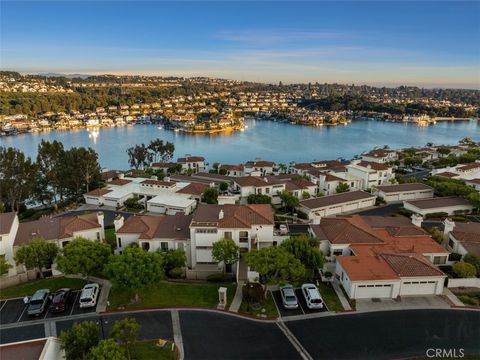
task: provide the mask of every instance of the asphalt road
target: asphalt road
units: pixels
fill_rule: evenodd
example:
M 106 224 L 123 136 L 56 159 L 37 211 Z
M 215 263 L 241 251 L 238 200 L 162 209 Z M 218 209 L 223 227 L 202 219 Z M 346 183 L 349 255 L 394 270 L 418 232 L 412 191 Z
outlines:
M 466 354 L 480 354 L 480 312 L 457 310 L 411 310 L 405 311 L 347 314 L 291 321 L 285 323 L 299 342 L 314 359 L 386 359 L 424 356 L 428 348 L 455 349 L 464 349 Z M 181 330 L 186 359 L 299 359 L 299 354 L 274 322 L 263 322 L 240 318 L 215 312 L 179 310 Z M 140 339 L 174 339 L 170 311 L 151 311 L 127 314 L 116 314 L 88 317 L 101 327 L 103 322 L 103 333 L 107 334 L 110 327 L 116 319 L 127 317 L 135 317 L 141 326 Z M 1 344 L 46 336 L 44 324 L 33 324 L 12 328 L 0 328 Z M 57 321 L 57 334 L 69 328 L 76 321 L 85 321 L 84 319 Z

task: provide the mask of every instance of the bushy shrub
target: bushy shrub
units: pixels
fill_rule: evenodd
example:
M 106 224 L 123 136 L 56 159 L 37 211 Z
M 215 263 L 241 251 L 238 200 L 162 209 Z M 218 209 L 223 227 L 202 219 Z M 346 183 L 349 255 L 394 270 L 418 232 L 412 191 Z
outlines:
M 427 219 L 443 219 L 447 217 L 448 217 L 448 213 L 442 212 L 438 212 L 434 213 L 426 214 L 425 217 Z
M 307 220 L 309 219 L 308 215 L 305 212 L 298 210 L 295 212 L 297 213 L 297 217 L 300 219 Z
M 477 272 L 475 267 L 471 264 L 464 262 L 457 262 L 453 267 L 453 271 L 457 277 L 462 278 L 468 278 L 475 277 Z
M 264 299 L 264 295 L 265 293 L 262 285 L 258 283 L 247 283 L 242 287 L 242 291 L 243 299 L 250 303 L 255 303 L 262 302 Z
M 480 256 L 470 253 L 469 253 L 465 255 L 463 261 L 472 265 L 476 268 L 477 274 L 478 275 L 480 275 Z
M 207 277 L 207 281 L 210 282 L 220 283 L 231 282 L 233 281 L 232 275 L 230 274 L 215 273 L 208 276 Z
M 174 267 L 176 268 L 172 268 L 168 273 L 168 275 L 170 278 L 177 279 L 182 278 L 185 276 L 185 272 L 183 268 L 178 267 Z
M 466 295 L 462 295 L 458 298 L 466 305 L 478 306 L 480 305 L 480 301 L 477 299 Z

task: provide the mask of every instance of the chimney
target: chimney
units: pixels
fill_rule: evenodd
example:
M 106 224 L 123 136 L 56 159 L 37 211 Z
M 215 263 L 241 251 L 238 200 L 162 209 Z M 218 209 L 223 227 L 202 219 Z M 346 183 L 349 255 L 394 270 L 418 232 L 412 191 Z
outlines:
M 124 224 L 124 217 L 121 215 L 119 214 L 115 217 L 114 222 L 115 232 L 117 232 Z
M 268 183 L 268 179 L 265 177 L 263 178 L 266 183 Z
M 120 173 L 119 175 L 118 173 L 118 178 L 120 179 L 124 179 L 124 173 Z
M 422 216 L 420 215 L 414 214 L 413 213 L 411 217 L 412 223 L 412 224 L 418 227 L 421 227 L 423 220 L 424 220 Z
M 215 183 L 213 182 L 212 181 L 209 185 L 210 188 L 215 188 Z
M 164 181 L 169 182 L 170 182 L 170 177 L 166 176 L 168 177 L 164 177 Z
M 97 213 L 97 220 L 99 224 L 100 224 L 102 229 L 101 234 L 101 238 L 103 239 L 105 238 L 104 225 L 104 213 L 100 211 L 98 212 Z
M 150 179 L 154 180 L 158 180 L 158 177 L 156 176 L 151 176 Z
M 313 219 L 313 224 L 315 225 L 319 225 L 321 221 L 321 216 L 315 216 Z
M 224 212 L 222 208 L 219 213 L 219 217 L 218 215 L 219 220 L 222 220 L 224 217 Z
M 444 235 L 447 236 L 453 230 L 455 226 L 455 222 L 447 218 L 446 218 L 443 223 L 444 225 Z

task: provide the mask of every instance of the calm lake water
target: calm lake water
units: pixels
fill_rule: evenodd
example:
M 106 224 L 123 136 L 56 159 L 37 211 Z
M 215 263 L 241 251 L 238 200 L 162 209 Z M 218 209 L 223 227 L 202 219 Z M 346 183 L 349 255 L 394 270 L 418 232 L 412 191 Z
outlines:
M 216 135 L 196 135 L 177 133 L 166 130 L 160 130 L 154 125 L 140 125 L 116 128 L 102 128 L 95 134 L 85 128 L 72 131 L 55 131 L 39 133 L 32 133 L 0 138 L 0 145 L 17 147 L 32 157 L 36 157 L 37 147 L 41 139 L 62 141 L 66 147 L 90 146 L 98 152 L 102 167 L 113 169 L 128 169 L 126 149 L 135 144 L 148 143 L 157 137 L 175 144 L 175 157 L 191 154 L 204 156 L 210 164 L 217 162 L 235 164 L 260 158 L 282 163 L 311 161 L 317 159 L 335 159 L 341 157 L 348 159 L 376 146 L 388 145 L 392 148 L 412 146 L 423 146 L 429 142 L 440 144 L 454 144 L 460 139 L 467 136 L 471 137 L 476 141 L 480 141 L 480 122 L 476 121 L 443 122 L 423 128 L 413 124 L 390 123 L 372 120 L 357 120 L 346 126 L 314 128 L 260 120 L 247 120 L 248 127 L 244 132 Z

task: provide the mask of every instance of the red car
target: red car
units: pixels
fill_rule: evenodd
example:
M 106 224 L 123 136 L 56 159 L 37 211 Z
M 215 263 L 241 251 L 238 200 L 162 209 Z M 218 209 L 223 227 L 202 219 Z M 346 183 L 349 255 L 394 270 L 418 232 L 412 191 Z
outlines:
M 49 311 L 53 313 L 57 313 L 65 311 L 67 307 L 67 302 L 69 297 L 71 293 L 71 289 L 67 288 L 62 288 L 64 289 L 59 289 L 53 296 L 53 298 L 49 308 Z

